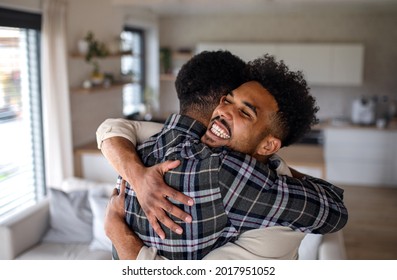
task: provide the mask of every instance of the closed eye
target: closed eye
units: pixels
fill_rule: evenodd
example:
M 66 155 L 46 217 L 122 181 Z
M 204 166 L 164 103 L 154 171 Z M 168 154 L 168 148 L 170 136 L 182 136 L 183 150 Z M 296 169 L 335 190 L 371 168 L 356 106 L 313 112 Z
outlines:
M 230 99 L 229 101 L 227 97 L 223 97 L 223 103 L 226 104 L 232 104 L 232 102 Z
M 252 118 L 251 114 L 250 114 L 247 112 L 243 110 L 240 110 L 240 111 L 242 114 L 243 115 L 248 118 Z

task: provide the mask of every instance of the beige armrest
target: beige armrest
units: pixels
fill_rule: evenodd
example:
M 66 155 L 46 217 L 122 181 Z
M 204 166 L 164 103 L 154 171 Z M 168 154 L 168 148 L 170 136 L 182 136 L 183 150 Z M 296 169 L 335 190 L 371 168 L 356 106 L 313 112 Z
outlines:
M 4 221 L 0 225 L 0 259 L 2 260 L 13 259 L 21 253 L 35 245 L 41 240 L 49 225 L 49 200 L 47 198 L 26 209 L 20 213 Z
M 343 232 L 342 230 L 338 231 L 339 232 L 324 235 L 322 243 L 320 244 L 319 251 L 319 259 L 322 260 L 346 260 L 347 258 L 345 246 L 344 241 Z

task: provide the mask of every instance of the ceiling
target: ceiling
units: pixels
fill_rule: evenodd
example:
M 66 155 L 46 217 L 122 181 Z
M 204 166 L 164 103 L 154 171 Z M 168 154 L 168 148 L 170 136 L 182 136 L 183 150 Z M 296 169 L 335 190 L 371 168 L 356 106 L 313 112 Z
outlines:
M 132 7 L 138 7 L 152 12 L 161 16 L 169 15 L 188 14 L 186 15 L 205 14 L 250 14 L 282 12 L 291 12 L 298 11 L 313 12 L 321 10 L 342 12 L 347 11 L 359 11 L 363 12 L 370 11 L 397 11 L 397 0 L 112 0 L 114 5 L 126 5 Z

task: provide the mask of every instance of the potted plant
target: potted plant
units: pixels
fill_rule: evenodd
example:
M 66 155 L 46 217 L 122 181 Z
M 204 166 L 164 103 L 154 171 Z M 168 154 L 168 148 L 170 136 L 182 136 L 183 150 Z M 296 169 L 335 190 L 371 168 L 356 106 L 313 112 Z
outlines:
M 91 74 L 91 80 L 94 85 L 98 85 L 102 83 L 104 79 L 104 75 L 100 70 L 99 64 L 97 59 L 105 57 L 109 55 L 109 51 L 106 45 L 103 43 L 95 39 L 93 32 L 89 31 L 84 39 L 88 44 L 88 49 L 85 55 L 85 59 L 87 63 L 92 64 L 93 68 L 93 70 Z

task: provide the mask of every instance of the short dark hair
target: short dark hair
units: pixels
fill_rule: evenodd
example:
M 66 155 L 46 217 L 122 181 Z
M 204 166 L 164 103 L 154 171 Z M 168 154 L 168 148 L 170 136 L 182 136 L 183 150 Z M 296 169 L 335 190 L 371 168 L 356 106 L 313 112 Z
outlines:
M 221 96 L 226 94 L 244 83 L 244 71 L 246 64 L 243 60 L 227 51 L 220 50 L 218 51 L 204 51 L 196 55 L 183 65 L 176 78 L 175 85 L 180 105 L 180 113 L 185 114 L 193 111 L 203 117 L 210 118 L 214 109 L 219 103 Z
M 280 139 L 284 147 L 296 142 L 304 136 L 318 120 L 315 115 L 319 109 L 316 105 L 315 98 L 309 92 L 309 88 L 305 79 L 301 71 L 290 71 L 281 59 L 278 63 L 273 56 L 267 54 L 248 63 L 246 74 L 249 80 L 259 82 L 275 99 L 278 105 L 278 111 L 274 116 L 272 120 L 272 124 L 269 132 Z

